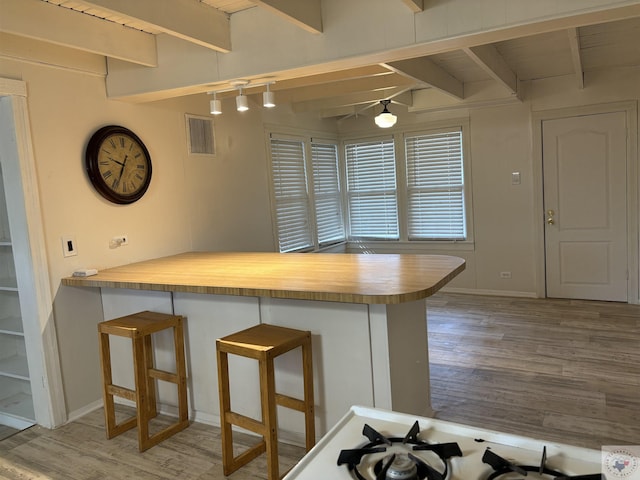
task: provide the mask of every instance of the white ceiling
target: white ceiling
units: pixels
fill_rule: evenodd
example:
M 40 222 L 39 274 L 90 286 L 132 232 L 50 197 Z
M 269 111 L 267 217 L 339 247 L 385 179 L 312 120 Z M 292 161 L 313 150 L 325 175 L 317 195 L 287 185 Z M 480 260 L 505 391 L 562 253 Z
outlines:
M 581 88 L 583 75 L 598 70 L 640 66 L 640 17 L 621 20 L 525 36 L 482 46 L 450 51 L 420 58 L 419 62 L 429 61 L 452 79 L 443 87 L 451 95 L 456 95 L 456 86 L 464 86 L 475 82 L 494 81 L 515 96 L 517 87 L 510 79 L 525 81 L 565 75 L 575 75 L 577 88 Z M 277 92 L 279 101 L 287 101 L 297 105 L 297 111 L 321 109 L 325 116 L 349 115 L 358 110 L 363 111 L 385 98 L 393 98 L 396 103 L 411 104 L 411 99 L 405 92 L 441 87 L 430 83 L 412 72 L 416 59 L 403 59 L 402 61 L 310 75 L 304 77 L 281 79 L 272 89 Z M 99 18 L 106 22 L 113 22 L 152 34 L 158 34 L 163 31 L 154 25 L 91 4 L 81 0 L 40 0 Z M 180 0 L 200 3 L 227 16 L 247 9 L 265 7 L 260 0 Z M 401 0 L 412 7 L 413 0 Z

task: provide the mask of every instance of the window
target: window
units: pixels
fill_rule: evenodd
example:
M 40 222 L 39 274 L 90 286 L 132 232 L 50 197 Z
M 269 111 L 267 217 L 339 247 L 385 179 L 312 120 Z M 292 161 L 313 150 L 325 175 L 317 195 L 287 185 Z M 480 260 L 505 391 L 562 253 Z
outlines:
M 344 241 L 345 235 L 342 200 L 338 170 L 338 154 L 336 142 L 316 141 L 308 137 L 284 137 L 271 134 L 270 144 L 274 210 L 279 252 L 306 251 L 316 249 Z
M 396 133 L 392 136 L 346 140 L 341 155 L 334 140 L 321 140 L 304 135 L 287 136 L 271 133 L 268 142 L 271 155 L 272 201 L 278 247 L 281 252 L 315 251 L 348 241 L 361 243 L 380 241 L 378 249 L 397 249 L 396 244 L 406 242 L 401 248 L 417 248 L 434 249 L 436 242 L 462 242 L 457 248 L 467 249 L 473 242 L 473 226 L 468 156 L 466 152 L 466 137 L 469 125 L 467 120 L 460 120 L 453 124 L 446 122 L 432 127 Z
M 304 150 L 304 145 L 303 141 L 283 140 L 271 138 L 271 162 L 275 205 L 276 227 L 278 235 L 279 251 L 284 252 L 307 249 L 313 246 L 310 221 L 310 213 Z
M 338 153 L 336 144 L 320 143 L 311 143 L 313 173 L 314 195 L 318 243 L 321 247 L 345 240 L 345 233 L 338 168 Z
M 465 240 L 466 234 L 464 200 L 464 184 L 461 130 L 425 134 L 405 137 L 405 144 L 408 208 L 408 240 Z
M 388 139 L 363 143 L 347 144 L 345 148 L 346 160 L 346 182 L 350 227 L 350 238 L 399 239 L 398 216 L 398 207 L 394 145 L 393 139 Z

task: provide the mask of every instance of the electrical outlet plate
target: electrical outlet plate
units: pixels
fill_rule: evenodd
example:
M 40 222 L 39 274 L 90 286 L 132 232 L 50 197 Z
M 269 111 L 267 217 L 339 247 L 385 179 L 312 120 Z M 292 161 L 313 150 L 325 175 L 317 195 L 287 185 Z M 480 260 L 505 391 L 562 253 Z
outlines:
M 124 234 L 113 237 L 109 242 L 109 247 L 110 249 L 114 249 L 119 247 L 128 245 L 128 235 Z
M 75 236 L 71 235 L 66 235 L 61 237 L 62 246 L 63 252 L 63 256 L 66 257 L 77 256 L 77 245 L 76 241 Z

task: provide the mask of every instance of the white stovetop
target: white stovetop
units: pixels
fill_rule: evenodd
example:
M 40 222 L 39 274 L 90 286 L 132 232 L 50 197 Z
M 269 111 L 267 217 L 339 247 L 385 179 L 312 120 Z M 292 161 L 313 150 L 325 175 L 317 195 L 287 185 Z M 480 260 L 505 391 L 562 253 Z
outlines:
M 316 445 L 284 478 L 284 480 L 311 480 L 330 479 L 335 480 L 356 478 L 351 476 L 346 465 L 337 466 L 338 456 L 341 450 L 359 448 L 370 441 L 361 434 L 365 423 L 383 435 L 389 437 L 404 437 L 417 419 L 420 429 L 419 439 L 432 443 L 457 442 L 463 453 L 463 457 L 453 457 L 450 462 L 451 474 L 446 480 L 482 480 L 494 470 L 488 465 L 482 463 L 482 457 L 487 447 L 500 456 L 519 465 L 540 465 L 543 447 L 546 446 L 546 466 L 572 475 L 601 473 L 601 451 L 593 450 L 476 428 L 429 418 L 372 408 L 353 406 L 347 413 Z M 526 479 L 549 478 L 530 473 Z M 522 475 L 500 477 L 500 480 L 515 478 L 522 478 Z

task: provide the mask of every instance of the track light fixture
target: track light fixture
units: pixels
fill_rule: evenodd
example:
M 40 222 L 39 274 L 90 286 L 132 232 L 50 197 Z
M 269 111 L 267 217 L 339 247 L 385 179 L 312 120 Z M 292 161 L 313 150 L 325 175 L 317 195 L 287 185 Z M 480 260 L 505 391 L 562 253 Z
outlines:
M 391 101 L 389 100 L 383 100 L 379 102 L 385 107 L 382 112 L 375 117 L 375 122 L 378 127 L 383 128 L 388 128 L 393 126 L 397 121 L 397 116 L 392 114 L 387 108 Z
M 266 85 L 266 90 L 263 94 L 263 106 L 267 108 L 271 108 L 275 107 L 275 99 L 274 92 L 270 92 L 270 85 L 268 82 Z
M 244 93 L 244 89 L 248 87 L 251 82 L 248 80 L 238 80 L 230 82 L 231 88 L 229 88 L 207 92 L 208 94 L 213 95 L 213 99 L 210 102 L 210 113 L 213 115 L 218 115 L 222 113 L 221 102 L 217 97 L 218 93 L 237 91 L 239 93 L 236 97 L 236 107 L 237 111 L 242 112 L 249 110 L 248 98 Z M 276 82 L 272 81 L 270 82 L 251 84 L 251 87 L 266 87 L 266 91 L 263 92 L 263 106 L 266 108 L 270 108 L 275 107 L 275 94 L 270 90 L 270 86 Z
M 217 99 L 217 97 L 216 92 L 212 92 L 213 96 L 213 98 L 210 102 L 210 113 L 214 115 L 218 115 L 222 113 L 221 105 L 221 101 Z
M 236 98 L 236 101 L 237 111 L 242 112 L 247 111 L 249 108 L 248 103 L 248 99 L 243 93 L 243 89 L 241 86 L 239 89 L 239 94 Z

